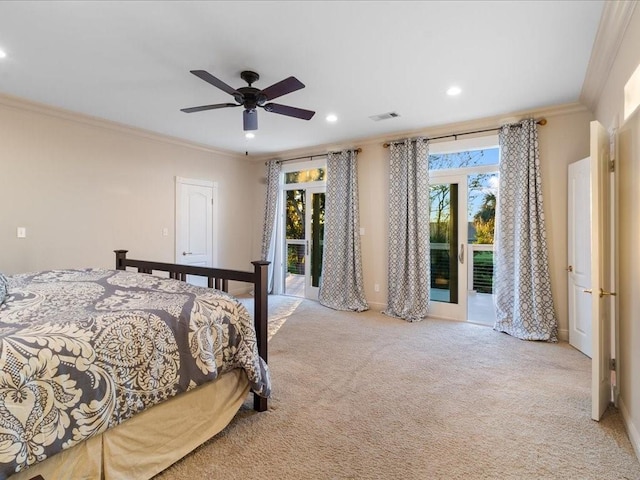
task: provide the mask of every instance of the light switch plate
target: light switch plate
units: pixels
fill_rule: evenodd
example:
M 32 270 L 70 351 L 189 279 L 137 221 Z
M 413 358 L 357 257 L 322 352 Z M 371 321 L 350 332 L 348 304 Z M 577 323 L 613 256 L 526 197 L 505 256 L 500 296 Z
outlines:
M 17 237 L 20 238 L 26 238 L 26 228 L 24 227 L 18 227 L 17 230 Z

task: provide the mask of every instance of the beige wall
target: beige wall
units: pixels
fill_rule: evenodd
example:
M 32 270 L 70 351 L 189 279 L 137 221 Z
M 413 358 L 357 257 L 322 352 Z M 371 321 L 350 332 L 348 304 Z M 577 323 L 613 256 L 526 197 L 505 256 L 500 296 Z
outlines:
M 264 162 L 249 162 L 242 156 L 212 151 L 69 115 L 0 97 L 0 188 L 2 203 L 0 210 L 0 271 L 10 274 L 52 268 L 83 267 L 113 267 L 113 248 L 129 248 L 130 256 L 169 261 L 174 261 L 174 197 L 176 176 L 218 181 L 219 267 L 249 268 L 248 261 L 259 257 L 264 195 Z M 637 293 L 640 267 L 640 131 L 625 132 L 618 165 L 620 183 L 619 276 L 620 358 L 620 404 L 633 444 L 640 455 L 640 297 Z M 575 109 L 566 113 L 535 111 L 549 120 L 539 133 L 547 232 L 550 254 L 552 290 L 562 338 L 567 338 L 566 242 L 567 164 L 588 156 L 590 112 Z M 375 309 L 386 304 L 388 171 L 387 153 L 381 143 L 392 138 L 364 139 L 354 145 L 318 147 L 308 152 L 280 152 L 282 158 L 360 145 L 359 168 L 362 243 L 366 298 Z M 595 118 L 611 131 L 623 125 L 623 86 L 640 62 L 640 8 L 636 8 L 595 109 Z M 498 117 L 409 133 L 431 135 L 496 126 Z M 27 239 L 16 239 L 16 227 L 27 228 Z M 374 292 L 374 284 L 379 284 L 380 292 Z M 165 227 L 170 235 L 161 236 Z
M 625 132 L 621 138 L 617 174 L 619 185 L 619 227 L 618 231 L 619 259 L 618 303 L 619 315 L 619 349 L 618 356 L 620 367 L 619 387 L 620 391 L 620 407 L 637 454 L 640 456 L 640 296 L 638 292 L 640 264 L 640 193 L 640 122 L 637 111 L 634 116 L 635 125 L 632 129 L 624 128 Z M 624 93 L 624 86 L 640 62 L 640 9 L 636 7 L 595 110 L 597 120 L 610 131 L 623 125 Z
M 567 188 L 568 168 L 569 164 L 589 156 L 589 126 L 592 116 L 588 111 L 574 114 L 548 117 L 548 125 L 539 128 L 539 144 L 545 218 L 549 256 L 552 291 L 556 313 L 558 317 L 560 339 L 568 342 L 568 293 L 566 268 L 568 264 L 567 251 L 567 202 L 568 192 Z
M 227 155 L 164 140 L 70 115 L 58 115 L 57 111 L 38 108 L 7 98 L 0 98 L 0 189 L 3 205 L 0 211 L 0 269 L 7 274 L 53 268 L 82 267 L 112 267 L 114 263 L 113 249 L 129 248 L 131 257 L 174 262 L 174 204 L 176 176 L 218 181 L 219 266 L 251 270 L 251 232 L 245 215 L 255 204 L 253 190 L 245 188 L 253 167 L 241 156 Z M 16 238 L 16 227 L 26 227 L 27 238 Z M 168 229 L 169 236 L 161 235 L 164 228 Z
M 565 106 L 532 113 L 536 118 L 545 117 L 549 123 L 539 129 L 540 157 L 543 181 L 544 204 L 550 257 L 552 290 L 559 323 L 560 337 L 564 340 L 568 340 L 567 273 L 565 269 L 567 265 L 567 165 L 589 155 L 589 126 L 592 116 L 585 108 L 577 106 Z M 363 150 L 358 156 L 358 169 L 360 204 L 360 224 L 366 231 L 362 238 L 363 272 L 366 298 L 372 308 L 381 309 L 386 305 L 387 287 L 388 186 L 388 150 L 383 147 L 384 138 L 364 139 L 354 144 Z M 412 135 L 423 134 L 427 136 L 493 127 L 498 124 L 500 118 L 491 118 L 412 133 Z M 281 152 L 278 157 L 286 159 L 306 154 L 328 151 L 329 147 L 317 147 L 312 151 Z M 261 161 L 256 166 L 256 179 L 264 179 L 265 167 Z M 264 187 L 257 198 L 260 206 L 264 200 Z M 380 285 L 380 292 L 374 292 L 374 284 Z M 259 244 L 259 238 L 253 242 Z

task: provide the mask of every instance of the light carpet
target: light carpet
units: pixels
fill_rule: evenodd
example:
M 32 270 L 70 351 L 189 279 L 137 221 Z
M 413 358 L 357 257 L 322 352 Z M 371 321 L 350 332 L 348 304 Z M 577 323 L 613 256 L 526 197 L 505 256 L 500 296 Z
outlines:
M 640 466 L 623 427 L 620 413 L 611 408 L 600 423 L 590 420 L 590 360 L 565 343 L 554 344 L 522 341 L 481 325 L 433 320 L 411 324 L 373 311 L 358 313 L 332 311 L 310 300 L 270 297 L 272 311 L 288 311 L 270 342 L 270 364 L 274 392 L 267 413 L 252 412 L 250 397 L 231 424 L 221 433 L 155 478 L 160 479 L 421 479 L 586 479 L 640 480 Z

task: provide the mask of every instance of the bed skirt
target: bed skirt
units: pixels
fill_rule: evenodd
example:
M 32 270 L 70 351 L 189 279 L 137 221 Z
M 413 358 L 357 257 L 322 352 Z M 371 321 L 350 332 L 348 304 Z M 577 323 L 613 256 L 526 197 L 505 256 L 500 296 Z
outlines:
M 40 474 L 45 480 L 69 479 L 114 480 L 147 480 L 168 467 L 225 428 L 231 421 L 246 399 L 249 389 L 249 382 L 243 370 L 236 369 L 211 382 L 166 401 L 136 415 L 120 425 L 33 466 L 25 471 L 10 476 L 9 480 L 28 480 Z

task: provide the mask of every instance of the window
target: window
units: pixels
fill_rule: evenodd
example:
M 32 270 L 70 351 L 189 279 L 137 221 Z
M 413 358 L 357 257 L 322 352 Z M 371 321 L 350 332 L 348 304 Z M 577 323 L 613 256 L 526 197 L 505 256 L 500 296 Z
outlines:
M 449 153 L 429 154 L 429 170 L 458 169 L 478 166 L 491 165 L 497 165 L 499 162 L 499 152 L 498 148 L 489 148 L 491 149 L 469 150 Z
M 291 172 L 285 172 L 284 176 L 285 178 L 285 184 L 292 184 L 313 182 L 320 181 L 325 181 L 326 169 L 324 168 L 316 168 L 314 169 L 293 171 Z
M 281 222 L 282 242 L 277 248 L 279 253 L 275 261 L 284 268 L 278 269 L 276 281 L 282 281 L 285 294 L 317 299 L 321 276 L 324 228 L 325 195 L 327 170 L 325 158 L 314 160 L 283 164 L 281 191 L 284 209 Z
M 492 148 L 444 153 L 434 153 L 429 155 L 429 164 L 430 174 L 435 182 L 441 173 L 465 175 L 467 180 L 467 199 L 468 243 L 477 244 L 492 244 L 493 240 L 496 199 L 498 183 L 499 148 Z M 448 202 L 443 203 L 442 190 L 447 187 L 443 185 L 431 189 L 432 219 L 433 224 L 434 206 L 442 205 L 448 209 Z M 436 217 L 438 212 L 436 208 Z
M 499 182 L 499 158 L 498 137 L 493 136 L 430 144 L 429 150 L 430 204 L 431 280 L 431 312 L 436 316 L 491 324 L 495 319 L 492 301 L 495 216 Z

